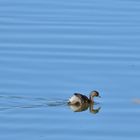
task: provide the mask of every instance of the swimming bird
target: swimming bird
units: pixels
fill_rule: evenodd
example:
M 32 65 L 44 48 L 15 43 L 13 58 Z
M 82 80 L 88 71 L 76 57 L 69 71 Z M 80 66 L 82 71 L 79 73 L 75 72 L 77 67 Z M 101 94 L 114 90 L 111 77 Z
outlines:
M 100 97 L 99 94 L 99 92 L 97 91 L 92 91 L 89 96 L 89 98 L 86 96 L 82 94 L 78 93 L 74 93 L 74 95 L 69 99 L 68 104 L 72 105 L 79 104 L 93 103 L 94 102 L 93 98 L 96 97 Z

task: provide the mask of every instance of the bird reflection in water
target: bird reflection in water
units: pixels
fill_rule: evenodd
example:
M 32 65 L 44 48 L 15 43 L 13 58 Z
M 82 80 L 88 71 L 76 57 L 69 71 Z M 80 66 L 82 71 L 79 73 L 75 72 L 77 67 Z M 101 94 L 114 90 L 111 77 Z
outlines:
M 89 109 L 90 113 L 96 114 L 97 113 L 100 111 L 101 107 L 95 108 L 95 103 L 83 103 L 85 104 L 81 104 L 69 105 L 70 109 L 75 112 L 81 112 L 86 110 Z
M 100 97 L 99 92 L 94 90 L 95 91 L 91 91 L 89 95 L 89 98 L 86 96 L 80 93 L 74 93 L 74 95 L 69 98 L 68 103 L 68 104 L 73 111 L 76 112 L 81 112 L 87 110 L 89 107 L 90 112 L 95 114 L 99 112 L 100 108 L 101 107 L 95 108 L 94 109 L 95 104 L 94 99 L 94 97 Z

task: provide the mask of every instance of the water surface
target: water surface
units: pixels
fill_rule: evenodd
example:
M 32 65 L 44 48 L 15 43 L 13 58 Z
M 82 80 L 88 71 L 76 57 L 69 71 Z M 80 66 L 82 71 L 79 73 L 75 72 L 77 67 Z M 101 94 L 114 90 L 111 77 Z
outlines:
M 140 96 L 139 78 L 140 74 L 140 17 L 140 2 L 137 0 L 85 0 L 73 0 L 69 1 L 59 0 L 26 0 L 22 1 L 14 0 L 0 0 L 0 125 L 0 139 L 6 140 L 10 139 L 25 139 L 44 140 L 48 139 L 52 140 L 61 139 L 92 139 L 101 140 L 105 139 L 136 140 L 140 139 L 139 127 L 140 106 L 139 102 Z M 101 107 L 98 113 L 95 114 L 90 112 L 89 109 L 81 112 L 73 112 L 66 102 L 69 97 L 75 92 L 80 92 L 88 95 L 91 90 L 98 90 L 103 98 L 99 99 L 95 98 L 96 102 L 95 108 Z

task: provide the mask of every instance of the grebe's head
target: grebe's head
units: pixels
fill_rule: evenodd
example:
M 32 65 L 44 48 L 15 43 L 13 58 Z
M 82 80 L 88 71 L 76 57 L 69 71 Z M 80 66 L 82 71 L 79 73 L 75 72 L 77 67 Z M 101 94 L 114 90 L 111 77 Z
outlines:
M 92 96 L 97 97 L 102 97 L 100 96 L 98 91 L 93 91 L 89 94 Z

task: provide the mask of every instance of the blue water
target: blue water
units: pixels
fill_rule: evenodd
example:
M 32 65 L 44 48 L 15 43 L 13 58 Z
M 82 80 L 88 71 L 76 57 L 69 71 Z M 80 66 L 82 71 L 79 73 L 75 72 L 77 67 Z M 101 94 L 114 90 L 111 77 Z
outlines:
M 69 1 L 61 0 L 26 0 L 22 1 L 16 0 L 0 0 L 0 133 L 0 139 L 5 140 L 17 140 L 32 139 L 36 140 L 77 139 L 86 140 L 90 139 L 103 140 L 140 140 L 140 95 L 140 85 L 140 46 L 140 1 L 136 0 L 73 0 Z M 74 112 L 71 107 L 67 105 L 67 100 L 73 93 L 78 92 L 82 93 L 88 96 L 91 90 L 98 90 L 103 98 L 96 98 L 96 103 L 94 109 L 100 108 L 98 112 L 91 113 L 88 109 L 81 112 Z

